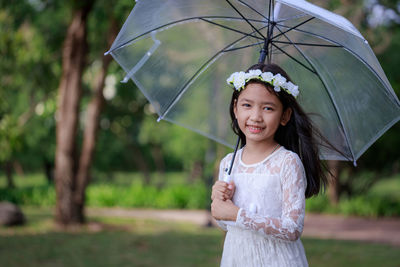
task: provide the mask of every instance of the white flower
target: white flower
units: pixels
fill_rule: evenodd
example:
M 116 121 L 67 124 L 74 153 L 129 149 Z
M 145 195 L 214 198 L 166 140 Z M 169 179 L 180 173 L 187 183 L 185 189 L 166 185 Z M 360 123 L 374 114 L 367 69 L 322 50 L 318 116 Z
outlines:
M 259 78 L 259 77 L 262 73 L 261 71 L 257 69 L 258 70 L 249 70 L 249 72 L 244 75 L 246 75 L 245 77 L 246 81 L 247 81 L 254 78 Z
M 294 84 L 289 81 L 290 82 L 286 82 L 286 83 L 281 86 L 286 89 L 290 92 L 291 92 L 294 85 Z
M 279 86 L 275 86 L 274 89 L 274 91 L 279 92 L 281 91 L 281 88 Z
M 234 79 L 233 83 L 235 88 L 237 89 L 235 90 L 238 90 L 244 86 L 245 84 L 245 73 L 242 71 L 240 72 L 235 73 Z
M 274 75 L 270 72 L 263 72 L 261 75 L 262 79 L 267 82 L 271 82 L 272 78 L 273 80 Z
M 288 90 L 287 91 L 295 97 L 297 96 L 299 92 L 298 90 L 298 86 L 293 84 L 293 83 L 289 81 L 290 82 L 285 83 L 283 86 L 283 87 Z
M 292 95 L 295 97 L 297 97 L 299 93 L 298 86 L 296 85 L 294 85 L 291 91 Z
M 227 81 L 228 85 L 234 84 L 233 83 L 236 72 L 234 73 L 232 73 L 226 81 Z
M 289 81 L 287 82 L 286 78 L 279 74 L 274 75 L 270 72 L 263 72 L 257 69 L 255 70 L 251 70 L 247 73 L 243 72 L 244 71 L 239 72 L 235 72 L 231 74 L 229 78 L 226 80 L 229 85 L 233 85 L 235 89 L 239 91 L 244 88 L 246 82 L 252 79 L 257 79 L 266 82 L 274 87 L 274 91 L 279 92 L 283 89 L 289 94 L 291 94 L 296 98 L 299 93 L 298 86 Z
M 279 73 L 275 75 L 273 81 L 274 79 L 273 84 L 274 86 L 278 86 L 280 87 L 284 84 L 286 83 L 286 78 L 282 76 Z

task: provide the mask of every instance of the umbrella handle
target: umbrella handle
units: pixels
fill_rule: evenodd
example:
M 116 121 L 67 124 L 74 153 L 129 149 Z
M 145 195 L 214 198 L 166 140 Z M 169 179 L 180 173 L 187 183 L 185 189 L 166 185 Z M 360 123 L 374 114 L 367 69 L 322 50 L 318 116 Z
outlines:
M 226 172 L 224 174 L 223 181 L 227 183 L 230 183 L 232 179 L 230 175 Z
M 228 173 L 226 174 L 229 176 L 230 176 L 233 166 L 233 165 L 236 155 L 239 145 L 240 141 L 240 137 L 238 136 L 237 142 L 235 148 L 231 162 Z

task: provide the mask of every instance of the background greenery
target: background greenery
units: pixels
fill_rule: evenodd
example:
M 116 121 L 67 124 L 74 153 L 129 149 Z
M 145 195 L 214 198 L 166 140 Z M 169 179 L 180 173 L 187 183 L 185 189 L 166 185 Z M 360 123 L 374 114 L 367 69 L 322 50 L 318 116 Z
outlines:
M 112 179 L 100 176 L 92 182 L 87 191 L 87 206 L 106 207 L 145 208 L 168 209 L 208 209 L 210 202 L 210 191 L 206 184 L 200 179 L 187 183 L 184 172 L 171 172 L 161 176 L 155 173 L 151 177 L 152 183 L 147 185 L 142 183 L 141 173 L 130 173 L 120 172 L 114 174 Z M 325 193 L 306 200 L 306 212 L 314 212 L 366 216 L 370 217 L 391 216 L 400 216 L 400 174 L 391 177 L 387 177 L 374 185 L 368 193 L 351 197 L 343 197 L 337 205 L 331 205 Z M 16 189 L 6 189 L 4 180 L 0 175 L 0 201 L 5 200 L 22 205 L 45 207 L 53 206 L 55 202 L 55 190 L 53 184 L 48 184 L 42 173 L 23 177 L 16 176 Z

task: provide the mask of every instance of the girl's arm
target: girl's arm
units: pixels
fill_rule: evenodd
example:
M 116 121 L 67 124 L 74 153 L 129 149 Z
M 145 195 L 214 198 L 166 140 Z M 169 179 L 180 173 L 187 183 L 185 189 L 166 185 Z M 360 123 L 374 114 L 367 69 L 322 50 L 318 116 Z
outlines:
M 250 213 L 246 210 L 240 208 L 237 215 L 236 225 L 244 229 L 254 230 L 264 235 L 290 241 L 296 241 L 300 236 L 303 230 L 305 211 L 305 191 L 307 182 L 303 165 L 298 155 L 294 153 L 290 153 L 284 161 L 283 168 L 281 171 L 283 196 L 282 214 L 280 218 L 267 217 L 260 215 Z

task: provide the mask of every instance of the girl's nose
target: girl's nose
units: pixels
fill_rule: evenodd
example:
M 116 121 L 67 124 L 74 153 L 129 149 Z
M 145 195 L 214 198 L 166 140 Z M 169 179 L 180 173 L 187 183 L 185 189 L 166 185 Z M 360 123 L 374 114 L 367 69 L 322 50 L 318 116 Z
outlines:
M 250 118 L 251 120 L 256 121 L 261 121 L 262 119 L 262 113 L 258 108 L 254 108 L 252 111 Z

